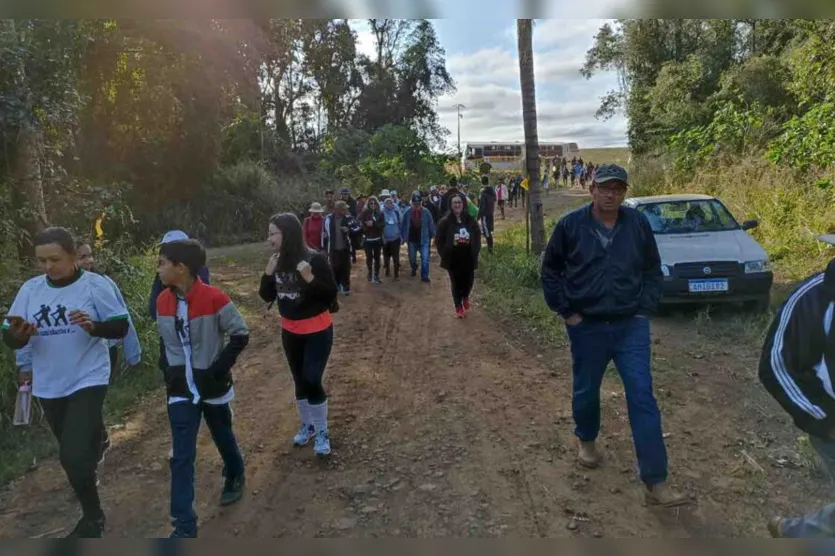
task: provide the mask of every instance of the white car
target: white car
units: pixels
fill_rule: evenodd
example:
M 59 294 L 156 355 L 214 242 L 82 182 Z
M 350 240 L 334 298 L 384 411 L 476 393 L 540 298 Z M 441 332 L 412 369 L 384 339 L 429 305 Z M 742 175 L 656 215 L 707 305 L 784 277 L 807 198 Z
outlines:
M 739 223 L 718 199 L 707 195 L 688 194 L 630 198 L 623 203 L 634 208 L 647 217 L 654 233 L 662 261 L 663 285 L 662 305 L 688 303 L 743 302 L 751 308 L 762 309 L 768 308 L 773 277 L 765 249 L 746 232 L 759 224 L 756 220 Z

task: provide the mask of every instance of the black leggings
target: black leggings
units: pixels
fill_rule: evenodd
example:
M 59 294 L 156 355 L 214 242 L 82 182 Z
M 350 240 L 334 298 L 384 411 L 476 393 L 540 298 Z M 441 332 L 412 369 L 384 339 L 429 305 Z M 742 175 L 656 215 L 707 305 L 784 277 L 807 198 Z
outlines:
M 367 268 L 369 273 L 373 272 L 373 276 L 379 277 L 381 262 L 382 239 L 374 241 L 370 241 L 366 239 L 365 245 L 366 261 Z
M 294 379 L 296 400 L 307 400 L 312 405 L 319 405 L 328 400 L 322 384 L 323 377 L 333 343 L 333 325 L 325 330 L 311 334 L 294 334 L 282 329 L 282 343 L 288 363 Z
M 474 282 L 474 269 L 472 264 L 460 263 L 456 266 L 452 267 L 448 270 L 451 284 L 451 288 L 454 304 L 457 309 L 463 307 L 463 299 L 470 296 Z
M 39 400 L 48 424 L 59 444 L 59 459 L 82 508 L 84 516 L 90 519 L 99 519 L 103 516 L 96 481 L 96 470 L 101 447 L 102 408 L 107 389 L 107 386 L 96 386 L 81 389 L 66 397 L 51 399 L 40 398 Z
M 394 275 L 395 277 L 399 277 L 400 261 L 401 239 L 397 239 L 397 240 L 385 242 L 383 246 L 383 251 L 384 265 L 387 270 L 390 268 L 390 262 L 393 261 Z

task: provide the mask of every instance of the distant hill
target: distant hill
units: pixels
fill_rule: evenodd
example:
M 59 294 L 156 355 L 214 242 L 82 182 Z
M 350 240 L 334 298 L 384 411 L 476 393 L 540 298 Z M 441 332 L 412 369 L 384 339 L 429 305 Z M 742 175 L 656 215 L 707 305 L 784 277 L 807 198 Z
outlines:
M 616 164 L 627 167 L 630 154 L 630 150 L 628 147 L 612 148 L 581 148 L 581 155 L 585 161 L 590 161 L 595 164 L 604 164 L 602 163 Z

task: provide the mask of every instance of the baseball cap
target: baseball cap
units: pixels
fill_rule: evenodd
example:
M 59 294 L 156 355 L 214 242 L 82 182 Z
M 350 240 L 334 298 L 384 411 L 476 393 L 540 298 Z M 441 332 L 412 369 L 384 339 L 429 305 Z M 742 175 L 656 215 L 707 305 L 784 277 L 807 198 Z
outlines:
M 381 192 L 380 196 L 383 197 L 387 197 L 391 196 L 391 192 L 387 189 L 383 189 Z
M 189 239 L 189 236 L 184 232 L 180 230 L 172 230 L 165 233 L 162 239 L 158 245 L 162 245 L 176 241 L 180 241 Z
M 627 185 L 628 183 L 627 173 L 625 169 L 615 164 L 601 164 L 595 171 L 593 175 L 593 183 L 603 183 L 611 181 L 620 181 Z
M 411 202 L 414 203 L 421 203 L 422 199 L 422 197 L 420 193 L 416 191 L 412 193 L 411 198 Z
M 350 189 L 347 187 L 343 187 L 339 189 L 341 195 L 342 194 L 348 194 L 350 193 Z

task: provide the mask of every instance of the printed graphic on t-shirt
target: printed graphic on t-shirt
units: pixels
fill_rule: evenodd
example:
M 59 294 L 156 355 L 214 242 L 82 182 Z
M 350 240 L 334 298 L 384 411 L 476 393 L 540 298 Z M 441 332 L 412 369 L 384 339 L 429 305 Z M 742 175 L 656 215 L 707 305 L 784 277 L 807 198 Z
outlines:
M 182 318 L 179 313 L 175 318 L 175 329 L 181 342 L 184 347 L 190 347 L 190 334 L 189 325 L 187 321 Z
M 78 333 L 78 327 L 71 326 L 67 317 L 68 308 L 58 302 L 54 311 L 50 305 L 45 304 L 41 304 L 39 309 L 34 315 L 38 332 L 38 336 L 52 336 Z
M 468 245 L 471 240 L 470 233 L 466 227 L 461 227 L 454 235 L 454 245 Z
M 298 273 L 277 273 L 275 277 L 277 294 L 277 299 L 282 300 L 288 300 L 293 301 L 298 299 L 301 295 L 301 286 L 298 280 Z

